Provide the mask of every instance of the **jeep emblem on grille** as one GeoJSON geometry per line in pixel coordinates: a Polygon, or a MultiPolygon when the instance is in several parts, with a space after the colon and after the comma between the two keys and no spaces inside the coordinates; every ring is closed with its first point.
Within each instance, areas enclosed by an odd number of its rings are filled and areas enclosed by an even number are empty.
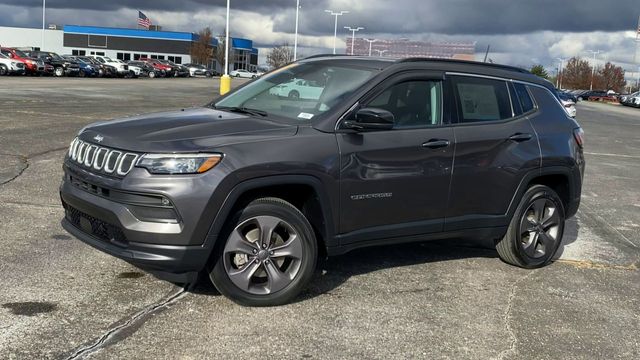
{"type": "Polygon", "coordinates": [[[104,137],[100,135],[96,135],[93,139],[99,143],[103,141],[104,139],[104,137]]]}

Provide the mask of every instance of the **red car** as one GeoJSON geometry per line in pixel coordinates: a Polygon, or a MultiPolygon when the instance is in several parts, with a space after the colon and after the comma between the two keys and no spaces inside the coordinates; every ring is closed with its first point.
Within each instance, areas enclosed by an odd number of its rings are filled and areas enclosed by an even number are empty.
{"type": "Polygon", "coordinates": [[[1,53],[14,60],[24,63],[25,65],[26,74],[35,75],[39,74],[45,71],[45,64],[41,61],[30,57],[21,51],[13,48],[8,48],[0,47],[0,53],[1,53]]]}
{"type": "Polygon", "coordinates": [[[159,76],[164,77],[172,71],[172,67],[167,65],[163,64],[156,59],[146,58],[141,58],[138,60],[147,63],[153,67],[155,69],[159,76]]]}

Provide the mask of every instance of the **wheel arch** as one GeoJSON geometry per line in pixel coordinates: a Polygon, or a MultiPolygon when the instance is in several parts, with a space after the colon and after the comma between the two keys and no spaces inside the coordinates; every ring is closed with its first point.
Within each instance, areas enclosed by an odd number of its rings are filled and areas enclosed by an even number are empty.
{"type": "Polygon", "coordinates": [[[256,198],[265,197],[277,197],[289,202],[301,211],[306,216],[313,227],[316,235],[321,256],[326,255],[327,248],[333,245],[334,233],[333,214],[329,198],[321,181],[315,177],[308,175],[278,175],[246,180],[236,185],[228,194],[213,221],[208,232],[205,242],[213,250],[218,242],[218,238],[228,220],[239,210],[256,198]]]}

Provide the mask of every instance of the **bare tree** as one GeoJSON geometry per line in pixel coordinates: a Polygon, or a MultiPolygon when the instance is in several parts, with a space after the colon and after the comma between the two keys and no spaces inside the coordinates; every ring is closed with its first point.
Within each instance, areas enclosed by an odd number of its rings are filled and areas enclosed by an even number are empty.
{"type": "Polygon", "coordinates": [[[562,73],[562,78],[563,88],[572,89],[589,89],[591,84],[592,68],[588,62],[588,61],[573,57],[568,62],[562,73]]]}
{"type": "Polygon", "coordinates": [[[213,47],[211,44],[212,38],[213,38],[211,29],[207,27],[198,32],[198,39],[192,47],[191,50],[191,54],[193,62],[200,64],[204,64],[208,65],[213,56],[213,47]]]}
{"type": "Polygon", "coordinates": [[[596,76],[594,80],[594,88],[600,89],[605,91],[612,90],[616,92],[621,92],[626,85],[625,76],[625,71],[619,66],[614,65],[610,62],[607,62],[604,67],[598,70],[596,76]]]}
{"type": "Polygon", "coordinates": [[[272,68],[278,68],[288,64],[293,61],[293,51],[289,45],[286,43],[280,46],[272,48],[267,55],[267,64],[272,68]]]}

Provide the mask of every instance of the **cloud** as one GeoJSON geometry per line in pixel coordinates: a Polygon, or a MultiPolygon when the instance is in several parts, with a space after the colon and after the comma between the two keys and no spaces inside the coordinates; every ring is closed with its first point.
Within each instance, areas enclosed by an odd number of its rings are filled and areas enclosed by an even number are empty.
{"type": "MultiPolygon", "coordinates": [[[[338,47],[343,50],[348,33],[342,26],[362,26],[366,28],[358,35],[377,38],[407,38],[438,41],[476,41],[479,59],[483,57],[487,45],[491,46],[490,58],[497,62],[526,66],[538,63],[553,68],[560,58],[578,56],[587,57],[585,50],[602,50],[599,61],[610,60],[618,63],[629,69],[634,68],[635,28],[638,13],[629,10],[637,8],[637,0],[616,0],[615,4],[600,0],[565,1],[549,0],[395,0],[301,0],[299,45],[301,53],[307,55],[330,52],[333,44],[334,18],[323,11],[327,9],[350,11],[339,18],[338,35],[338,47]]],[[[143,11],[154,21],[168,30],[195,32],[209,25],[217,34],[224,31],[226,0],[143,0],[135,1],[113,0],[105,1],[58,0],[47,3],[47,23],[127,27],[135,27],[138,8],[143,11]]],[[[295,21],[295,0],[232,0],[231,35],[253,39],[256,46],[264,50],[283,43],[292,44],[295,21]]],[[[0,0],[0,25],[36,27],[41,23],[41,0],[0,0]]]]}

